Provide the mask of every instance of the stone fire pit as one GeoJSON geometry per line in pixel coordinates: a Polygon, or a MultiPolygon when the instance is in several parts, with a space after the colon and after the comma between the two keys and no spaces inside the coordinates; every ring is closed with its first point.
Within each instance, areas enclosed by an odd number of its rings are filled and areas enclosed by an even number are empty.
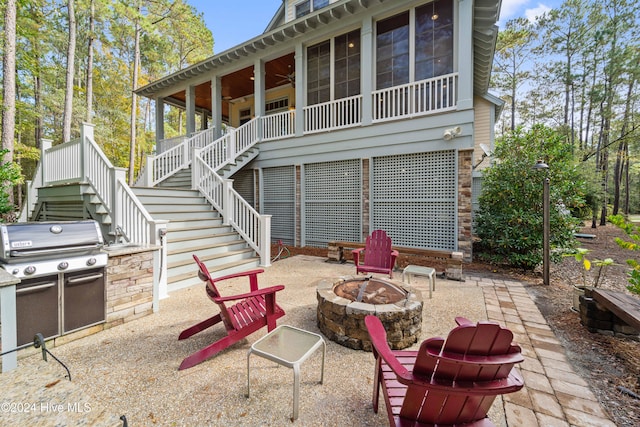
{"type": "Polygon", "coordinates": [[[318,328],[330,339],[348,348],[371,351],[371,342],[363,319],[368,315],[375,315],[381,320],[387,332],[387,338],[392,349],[405,349],[418,341],[421,331],[423,301],[421,294],[407,291],[404,283],[387,279],[358,276],[347,276],[338,278],[319,280],[316,285],[318,303],[317,310],[318,328]]]}

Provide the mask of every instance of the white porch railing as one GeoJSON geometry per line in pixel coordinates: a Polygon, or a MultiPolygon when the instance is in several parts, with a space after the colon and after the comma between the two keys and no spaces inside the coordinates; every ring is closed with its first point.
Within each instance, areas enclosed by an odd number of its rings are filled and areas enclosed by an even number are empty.
{"type": "Polygon", "coordinates": [[[200,150],[195,150],[194,159],[192,166],[192,175],[195,186],[204,196],[222,215],[224,223],[232,226],[260,257],[260,266],[270,266],[270,245],[271,215],[261,215],[233,189],[233,180],[225,180],[217,174],[213,168],[202,158],[200,150]]]}
{"type": "Polygon", "coordinates": [[[41,160],[42,170],[42,186],[70,183],[82,182],[90,184],[94,189],[96,194],[111,217],[113,227],[120,226],[129,240],[139,244],[156,244],[155,237],[150,231],[154,226],[154,220],[146,210],[137,200],[126,183],[124,177],[125,169],[114,167],[95,142],[93,138],[93,125],[84,123],[81,132],[81,138],[52,147],[47,144],[43,144],[41,160]]]}
{"type": "Polygon", "coordinates": [[[304,133],[312,133],[341,129],[360,125],[362,121],[362,94],[350,97],[304,107],[304,133]]]}
{"type": "Polygon", "coordinates": [[[295,134],[295,110],[291,110],[283,112],[268,115],[262,118],[262,140],[266,141],[279,139],[294,136],[295,134]]]}
{"type": "Polygon", "coordinates": [[[126,183],[125,174],[126,169],[114,167],[94,140],[93,125],[84,122],[81,129],[81,138],[52,147],[51,141],[43,140],[40,166],[29,189],[28,203],[35,203],[35,196],[39,187],[67,183],[86,183],[92,186],[96,195],[101,201],[103,206],[111,217],[111,232],[116,233],[115,227],[119,227],[127,239],[133,243],[143,245],[161,245],[161,251],[154,254],[154,311],[158,310],[157,298],[166,295],[166,243],[163,238],[166,233],[166,221],[153,219],[136,197],[126,183]]]}
{"type": "Polygon", "coordinates": [[[373,121],[376,122],[436,113],[454,109],[456,105],[457,95],[457,73],[445,75],[399,86],[395,86],[387,89],[377,90],[372,93],[373,99],[373,121]]]}
{"type": "Polygon", "coordinates": [[[157,155],[147,157],[147,162],[144,168],[144,178],[140,184],[147,186],[154,186],[176,173],[176,172],[189,166],[191,162],[192,148],[202,148],[213,141],[214,131],[214,127],[194,134],[188,138],[185,136],[171,139],[178,142],[178,138],[182,138],[182,142],[169,148],[157,155]]]}
{"type": "Polygon", "coordinates": [[[179,145],[185,141],[189,137],[186,135],[177,136],[170,138],[164,139],[157,142],[156,147],[156,153],[162,153],[175,147],[179,145]]]}

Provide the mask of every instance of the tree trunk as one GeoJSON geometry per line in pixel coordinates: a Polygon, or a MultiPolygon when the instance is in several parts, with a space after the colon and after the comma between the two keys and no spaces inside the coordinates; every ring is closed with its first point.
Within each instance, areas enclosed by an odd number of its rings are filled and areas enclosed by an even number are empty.
{"type": "Polygon", "coordinates": [[[65,102],[63,118],[63,129],[62,142],[66,142],[71,140],[71,128],[73,104],[73,91],[75,55],[76,35],[76,23],[74,7],[74,0],[68,0],[68,15],[69,33],[67,54],[66,75],[66,79],[65,102]]]}
{"type": "Polygon", "coordinates": [[[628,152],[627,131],[631,114],[631,102],[633,95],[633,89],[635,81],[635,76],[631,72],[628,88],[622,125],[620,133],[620,140],[616,156],[616,162],[614,172],[614,198],[612,215],[617,215],[619,210],[620,200],[620,189],[621,187],[626,153],[628,152]]]}
{"type": "Polygon", "coordinates": [[[91,0],[90,5],[90,22],[89,26],[88,49],[87,67],[86,86],[86,119],[87,123],[92,123],[93,77],[93,63],[94,51],[95,29],[95,7],[94,0],[91,0]]]}
{"type": "Polygon", "coordinates": [[[2,158],[6,162],[13,162],[16,103],[16,0],[6,0],[4,23],[3,82],[2,134],[2,148],[10,151],[2,158]]]}
{"type": "MultiPolygon", "coordinates": [[[[137,89],[137,85],[140,57],[140,35],[141,29],[137,18],[136,17],[135,28],[134,53],[134,58],[132,82],[132,100],[131,104],[130,133],[130,149],[129,158],[128,181],[129,185],[133,185],[134,179],[134,172],[136,149],[136,132],[137,110],[137,97],[134,91],[137,89]]],[[[138,15],[140,11],[140,9],[138,5],[138,15]]]]}

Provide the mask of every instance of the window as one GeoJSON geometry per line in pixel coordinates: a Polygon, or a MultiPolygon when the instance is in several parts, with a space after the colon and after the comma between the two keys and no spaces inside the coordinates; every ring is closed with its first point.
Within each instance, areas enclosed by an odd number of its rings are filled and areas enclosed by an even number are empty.
{"type": "Polygon", "coordinates": [[[409,12],[406,12],[378,22],[377,27],[376,51],[377,65],[377,88],[381,89],[399,85],[409,82],[409,12]]]}
{"type": "Polygon", "coordinates": [[[289,99],[287,98],[280,98],[266,103],[265,106],[265,112],[268,113],[272,113],[289,110],[288,109],[289,105],[289,99]]]}
{"type": "Polygon", "coordinates": [[[416,8],[416,25],[415,44],[416,48],[415,61],[415,80],[421,80],[451,73],[453,69],[453,7],[451,1],[441,0],[416,8]]]}
{"type": "Polygon", "coordinates": [[[295,7],[296,18],[299,18],[312,12],[328,5],[330,0],[306,0],[298,3],[295,7]]]}
{"type": "Polygon", "coordinates": [[[380,21],[376,24],[376,84],[377,90],[447,74],[453,72],[453,5],[451,0],[438,0],[415,9],[415,14],[408,11],[380,21]],[[415,38],[410,41],[410,36],[412,27],[415,33],[415,38]],[[412,47],[415,51],[414,59],[410,58],[412,47]]]}
{"type": "Polygon", "coordinates": [[[330,45],[330,41],[326,41],[307,48],[307,103],[310,105],[325,102],[330,100],[330,45]]]}
{"type": "Polygon", "coordinates": [[[360,94],[360,30],[355,30],[332,39],[307,48],[307,104],[311,105],[360,94]],[[331,65],[332,57],[334,62],[333,73],[331,65]],[[333,98],[331,91],[333,86],[333,98]]]}
{"type": "Polygon", "coordinates": [[[240,121],[240,125],[242,125],[248,122],[252,119],[251,113],[251,109],[244,109],[239,111],[240,121]]]}
{"type": "Polygon", "coordinates": [[[334,84],[334,98],[338,99],[360,94],[360,31],[357,30],[335,38],[334,49],[335,47],[334,84]]]}

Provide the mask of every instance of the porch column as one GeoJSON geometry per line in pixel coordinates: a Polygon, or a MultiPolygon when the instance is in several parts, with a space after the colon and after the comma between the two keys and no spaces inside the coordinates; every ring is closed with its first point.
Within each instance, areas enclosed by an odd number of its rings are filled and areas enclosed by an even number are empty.
{"type": "Polygon", "coordinates": [[[473,24],[473,0],[459,0],[458,5],[457,42],[457,70],[468,70],[470,71],[458,73],[458,99],[457,110],[473,108],[473,78],[474,74],[473,59],[473,36],[472,32],[473,24]]]}
{"type": "Polygon", "coordinates": [[[186,90],[186,134],[189,136],[195,132],[195,86],[190,85],[186,90]]]}
{"type": "Polygon", "coordinates": [[[296,137],[300,137],[304,135],[304,108],[306,104],[305,92],[306,86],[306,65],[305,67],[306,58],[303,43],[297,43],[295,49],[295,80],[296,84],[295,89],[295,103],[296,107],[295,112],[295,133],[296,137]]]}
{"type": "Polygon", "coordinates": [[[373,84],[373,74],[375,67],[367,64],[373,64],[373,26],[371,17],[367,17],[362,21],[361,40],[361,81],[362,107],[362,125],[365,126],[372,124],[372,108],[373,101],[371,93],[374,89],[373,84]]]}
{"type": "MultiPolygon", "coordinates": [[[[257,59],[254,64],[254,117],[265,117],[265,64],[263,60],[257,59]]],[[[258,131],[258,140],[262,140],[262,127],[259,122],[258,131]]]]}
{"type": "Polygon", "coordinates": [[[222,104],[221,83],[221,79],[219,76],[215,76],[211,81],[211,93],[212,125],[214,128],[214,140],[220,138],[222,134],[222,104]]]}
{"type": "Polygon", "coordinates": [[[155,119],[156,137],[156,145],[165,138],[164,117],[164,107],[165,105],[163,96],[156,98],[156,106],[155,113],[156,117],[155,119]]]}

